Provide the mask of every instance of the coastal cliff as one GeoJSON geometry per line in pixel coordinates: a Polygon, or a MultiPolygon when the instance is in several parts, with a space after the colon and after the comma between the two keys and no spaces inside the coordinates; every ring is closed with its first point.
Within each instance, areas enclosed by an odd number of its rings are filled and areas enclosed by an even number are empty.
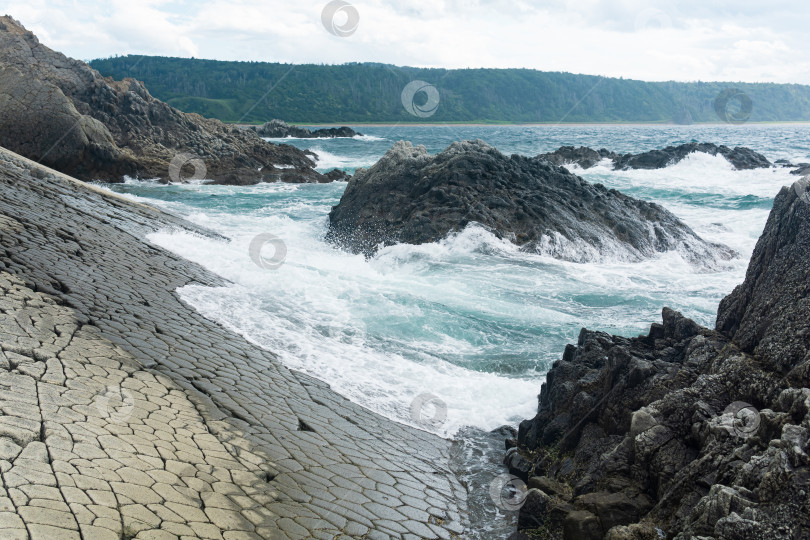
{"type": "Polygon", "coordinates": [[[315,171],[314,155],[289,145],[278,145],[263,141],[253,130],[245,130],[194,114],[186,114],[151,96],[143,84],[132,77],[119,81],[104,77],[83,62],[69,58],[42,45],[35,36],[9,16],[0,18],[0,145],[20,154],[83,180],[122,182],[125,176],[178,182],[188,177],[227,184],[254,184],[262,181],[325,182],[332,180],[315,171]]]}
{"type": "Polygon", "coordinates": [[[755,248],[744,282],[719,304],[716,329],[707,329],[665,307],[662,323],[653,323],[647,336],[628,338],[583,329],[576,345],[569,345],[550,371],[539,395],[538,415],[521,423],[517,440],[510,442],[505,461],[511,472],[529,485],[519,516],[519,538],[606,539],[615,540],[700,539],[804,539],[810,530],[810,306],[808,295],[810,268],[810,206],[805,195],[805,183],[780,190],[764,231],[755,248]]]}

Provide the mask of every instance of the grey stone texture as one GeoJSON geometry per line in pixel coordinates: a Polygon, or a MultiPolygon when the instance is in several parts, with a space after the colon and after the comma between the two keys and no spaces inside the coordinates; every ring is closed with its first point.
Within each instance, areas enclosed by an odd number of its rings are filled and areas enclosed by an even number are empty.
{"type": "Polygon", "coordinates": [[[374,538],[461,538],[467,526],[466,492],[449,468],[449,443],[433,435],[389,421],[335,394],[325,383],[284,367],[275,356],[202,316],[181,301],[174,291],[190,283],[219,287],[224,281],[206,270],[142,240],[150,231],[174,229],[212,234],[158,209],[135,203],[0,149],[0,520],[0,538],[38,539],[195,538],[227,539],[374,538]]]}

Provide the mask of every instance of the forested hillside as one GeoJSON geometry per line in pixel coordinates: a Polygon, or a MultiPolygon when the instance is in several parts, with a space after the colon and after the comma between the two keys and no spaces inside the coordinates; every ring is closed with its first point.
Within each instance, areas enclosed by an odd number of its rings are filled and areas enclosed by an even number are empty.
{"type": "Polygon", "coordinates": [[[649,82],[523,69],[466,69],[456,70],[398,67],[379,64],[311,65],[221,61],[143,56],[125,56],[91,61],[91,66],[105,75],[117,78],[132,77],[144,81],[151,93],[181,110],[232,122],[261,122],[275,118],[301,123],[370,122],[674,122],[682,123],[723,121],[716,111],[717,96],[727,96],[726,118],[738,121],[810,121],[810,86],[781,84],[649,82]],[[427,111],[420,116],[414,115],[403,106],[402,91],[413,80],[425,81],[437,89],[438,107],[433,107],[426,92],[417,92],[414,103],[427,111]]]}

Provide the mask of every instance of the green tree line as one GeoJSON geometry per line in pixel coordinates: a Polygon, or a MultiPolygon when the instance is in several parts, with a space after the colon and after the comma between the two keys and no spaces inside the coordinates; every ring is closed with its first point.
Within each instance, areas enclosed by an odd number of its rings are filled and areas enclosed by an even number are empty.
{"type": "MultiPolygon", "coordinates": [[[[262,122],[275,118],[297,123],[430,122],[634,122],[666,123],[715,122],[730,119],[737,121],[810,121],[810,86],[793,84],[697,82],[653,82],[523,69],[437,69],[402,67],[371,63],[327,65],[223,61],[147,56],[123,56],[94,60],[89,64],[103,75],[118,79],[132,77],[142,81],[154,96],[180,109],[229,122],[262,122]],[[417,117],[407,111],[402,102],[402,90],[413,80],[424,81],[438,89],[439,105],[430,117],[417,117]],[[718,95],[721,101],[721,114],[717,112],[718,95]]],[[[414,98],[417,106],[423,105],[429,97],[420,91],[414,98]]]]}

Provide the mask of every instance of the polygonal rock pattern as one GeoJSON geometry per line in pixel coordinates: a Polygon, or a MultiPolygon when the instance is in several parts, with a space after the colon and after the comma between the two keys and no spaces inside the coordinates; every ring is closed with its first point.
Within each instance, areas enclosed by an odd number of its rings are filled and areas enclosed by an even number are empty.
{"type": "Polygon", "coordinates": [[[60,539],[267,538],[454,538],[465,534],[466,493],[448,467],[448,443],[437,437],[381,418],[333,393],[326,384],[283,367],[275,357],[189,309],[173,291],[190,282],[214,286],[223,282],[198,266],[142,241],[144,235],[157,229],[176,228],[210,234],[166,213],[107,194],[0,149],[0,386],[0,538],[60,539]]]}

